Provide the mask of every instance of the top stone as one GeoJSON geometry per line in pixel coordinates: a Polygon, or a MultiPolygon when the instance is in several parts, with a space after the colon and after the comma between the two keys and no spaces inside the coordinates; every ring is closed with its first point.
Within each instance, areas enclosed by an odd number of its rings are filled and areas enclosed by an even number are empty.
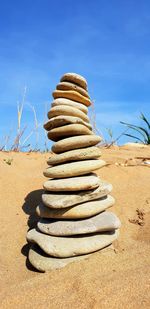
{"type": "Polygon", "coordinates": [[[78,74],[74,73],[66,73],[61,77],[60,81],[63,82],[70,82],[74,83],[78,85],[86,90],[87,90],[87,82],[85,78],[78,74]]]}

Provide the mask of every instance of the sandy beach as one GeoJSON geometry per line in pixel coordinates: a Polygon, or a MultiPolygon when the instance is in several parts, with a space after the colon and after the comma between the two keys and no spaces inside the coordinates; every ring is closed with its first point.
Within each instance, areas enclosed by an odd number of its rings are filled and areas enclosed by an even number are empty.
{"type": "Polygon", "coordinates": [[[118,147],[107,148],[109,149],[102,148],[102,158],[109,164],[98,171],[98,175],[113,185],[113,190],[112,194],[116,200],[116,204],[110,209],[120,218],[122,225],[119,238],[114,244],[114,249],[100,251],[93,254],[86,260],[76,263],[71,264],[62,269],[44,273],[37,272],[27,261],[27,256],[29,247],[26,241],[26,234],[28,229],[36,225],[37,218],[35,214],[35,208],[38,204],[40,200],[42,191],[42,185],[45,179],[43,172],[46,166],[46,161],[49,157],[49,153],[26,153],[4,152],[0,152],[0,168],[1,174],[0,181],[1,211],[0,262],[1,266],[0,271],[0,298],[1,308],[31,308],[72,309],[127,308],[149,308],[150,299],[149,294],[150,282],[149,280],[150,262],[149,256],[150,248],[150,170],[149,165],[142,163],[142,158],[150,158],[150,148],[118,147]]]}

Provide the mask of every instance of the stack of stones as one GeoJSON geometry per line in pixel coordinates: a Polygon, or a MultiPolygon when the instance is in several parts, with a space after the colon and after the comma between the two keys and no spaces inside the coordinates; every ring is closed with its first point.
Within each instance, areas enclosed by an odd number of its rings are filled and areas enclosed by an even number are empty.
{"type": "Polygon", "coordinates": [[[29,231],[27,235],[27,240],[32,243],[29,252],[29,261],[35,268],[41,271],[45,271],[62,267],[71,262],[80,260],[87,257],[91,253],[111,245],[113,241],[117,239],[120,222],[116,215],[106,210],[114,204],[114,198],[109,194],[112,189],[112,185],[102,181],[94,172],[106,165],[105,161],[98,159],[101,155],[100,147],[95,146],[101,141],[101,137],[94,134],[87,114],[88,108],[91,104],[88,92],[86,80],[80,75],[73,73],[68,73],[63,75],[53,94],[54,100],[48,113],[49,120],[44,124],[44,128],[48,131],[48,138],[55,142],[52,147],[53,153],[47,162],[49,167],[44,171],[44,175],[49,179],[43,185],[45,191],[42,195],[42,203],[37,207],[36,211],[40,218],[37,224],[37,228],[29,231]]]}

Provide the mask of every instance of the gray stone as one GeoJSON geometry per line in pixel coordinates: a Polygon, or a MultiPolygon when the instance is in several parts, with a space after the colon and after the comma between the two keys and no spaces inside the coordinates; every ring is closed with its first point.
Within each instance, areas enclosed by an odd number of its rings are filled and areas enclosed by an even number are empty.
{"type": "Polygon", "coordinates": [[[91,147],[84,148],[72,150],[58,154],[54,154],[48,159],[47,163],[50,165],[54,165],[72,161],[78,161],[82,160],[95,159],[101,156],[101,152],[100,148],[95,146],[91,146],[91,147]]]}
{"type": "Polygon", "coordinates": [[[59,127],[70,124],[81,124],[87,127],[92,130],[92,125],[91,127],[90,123],[85,122],[85,121],[78,117],[71,116],[59,115],[61,116],[57,116],[50,119],[44,124],[44,128],[48,131],[54,128],[58,128],[59,127]]]}
{"type": "Polygon", "coordinates": [[[70,192],[69,191],[64,193],[63,192],[59,193],[52,193],[47,192],[42,194],[42,201],[47,207],[54,208],[64,208],[76,205],[82,203],[100,198],[106,195],[111,192],[112,188],[112,185],[103,182],[98,188],[94,189],[88,191],[70,192]]]}
{"type": "Polygon", "coordinates": [[[84,125],[82,124],[70,124],[66,125],[56,128],[50,130],[47,135],[49,139],[51,139],[53,141],[57,141],[63,138],[74,136],[83,135],[93,135],[93,132],[84,125]]]}
{"type": "Polygon", "coordinates": [[[84,121],[90,123],[89,118],[85,113],[78,109],[71,106],[59,105],[61,106],[56,106],[52,107],[48,113],[48,117],[49,119],[53,118],[57,116],[63,116],[61,115],[68,116],[72,116],[80,118],[84,121]]]}
{"type": "Polygon", "coordinates": [[[51,179],[45,182],[44,182],[43,186],[45,190],[50,191],[55,191],[53,192],[60,191],[73,191],[90,190],[96,188],[100,185],[100,180],[98,176],[96,174],[92,173],[86,176],[75,177],[59,179],[51,179]]]}
{"type": "Polygon", "coordinates": [[[34,229],[31,229],[27,234],[27,240],[30,242],[36,243],[45,253],[51,256],[63,258],[67,257],[76,256],[84,254],[86,254],[99,250],[109,245],[115,240],[117,239],[119,235],[119,231],[115,230],[111,232],[100,233],[83,236],[65,237],[56,237],[44,234],[41,233],[34,229]]]}
{"type": "Polygon", "coordinates": [[[37,215],[43,218],[60,219],[82,219],[91,217],[97,214],[102,212],[110,207],[114,205],[115,201],[113,197],[109,195],[97,199],[73,206],[59,209],[53,209],[48,207],[41,203],[38,207],[37,205],[36,211],[37,215]]]}
{"type": "Polygon", "coordinates": [[[82,136],[77,136],[66,138],[55,143],[52,147],[52,151],[55,153],[60,153],[65,152],[71,150],[78,149],[86,147],[93,146],[97,145],[102,139],[100,136],[94,135],[83,135],[85,136],[80,135],[82,136]]]}
{"type": "Polygon", "coordinates": [[[88,219],[80,220],[72,220],[74,221],[68,220],[54,221],[46,219],[40,219],[40,220],[37,224],[39,230],[44,233],[47,234],[55,236],[68,236],[82,234],[87,234],[101,232],[105,232],[120,228],[120,221],[116,215],[111,212],[106,211],[88,219]]]}

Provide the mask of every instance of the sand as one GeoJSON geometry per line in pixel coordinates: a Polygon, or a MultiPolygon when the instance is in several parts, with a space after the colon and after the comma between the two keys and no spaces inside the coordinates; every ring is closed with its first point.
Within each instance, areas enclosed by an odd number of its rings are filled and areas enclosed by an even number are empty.
{"type": "Polygon", "coordinates": [[[114,249],[110,249],[103,252],[96,252],[86,260],[71,264],[62,269],[46,273],[40,273],[34,270],[26,260],[26,256],[28,252],[28,245],[26,242],[26,233],[30,226],[34,228],[37,218],[34,214],[36,205],[39,203],[42,190],[42,185],[46,178],[41,174],[46,166],[46,161],[49,157],[49,153],[0,153],[0,166],[1,176],[0,191],[1,201],[0,205],[1,209],[0,264],[0,298],[1,308],[45,308],[58,309],[83,308],[90,309],[109,308],[113,309],[122,308],[149,308],[149,263],[150,241],[149,235],[150,231],[150,170],[148,165],[140,165],[141,159],[135,157],[145,157],[150,158],[150,148],[139,149],[130,147],[123,148],[115,147],[108,149],[102,149],[102,159],[106,160],[110,165],[104,167],[97,172],[105,181],[112,183],[114,188],[112,194],[116,199],[116,203],[111,209],[120,219],[122,223],[119,240],[114,243],[114,249]],[[6,162],[11,158],[13,159],[10,166],[6,162]],[[140,212],[136,212],[138,208],[140,212]]]}

